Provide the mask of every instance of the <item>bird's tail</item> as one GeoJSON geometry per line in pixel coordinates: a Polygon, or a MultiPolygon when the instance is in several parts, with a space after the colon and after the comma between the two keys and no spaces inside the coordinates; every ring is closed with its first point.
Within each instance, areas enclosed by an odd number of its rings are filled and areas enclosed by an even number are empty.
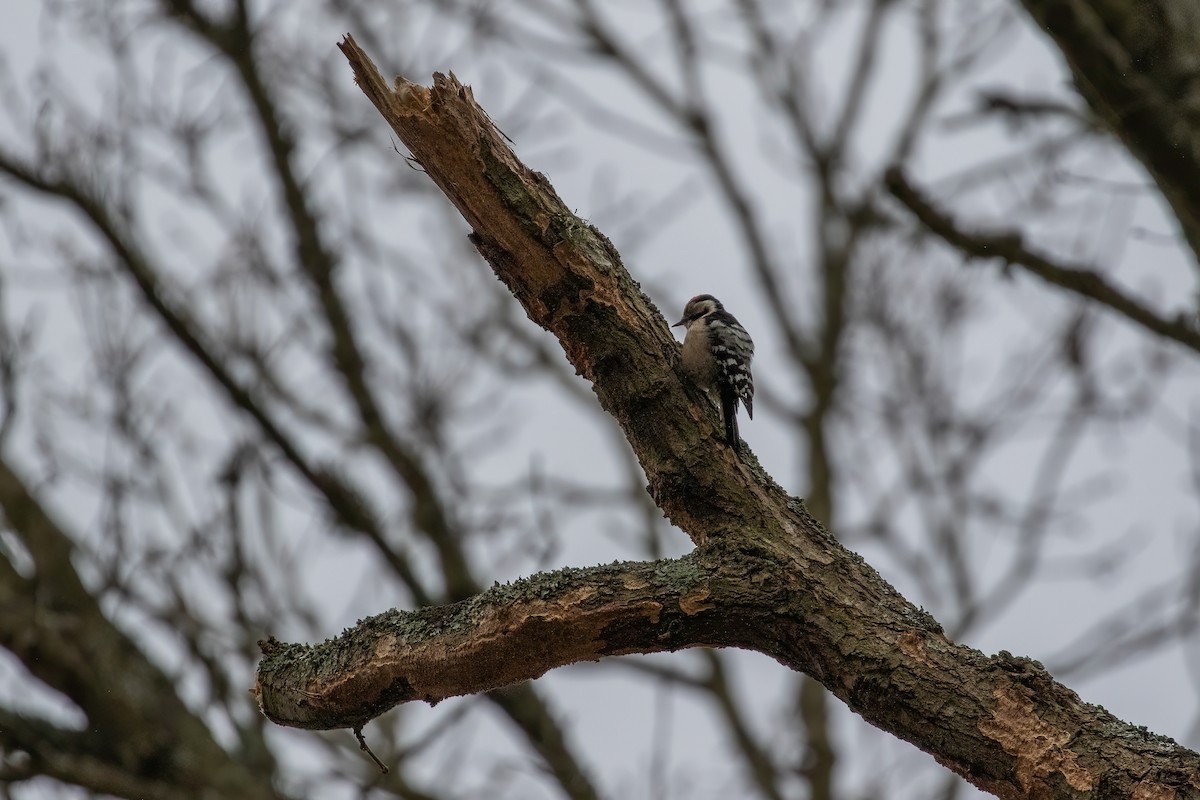
{"type": "Polygon", "coordinates": [[[722,412],[725,426],[726,442],[732,447],[737,448],[740,440],[737,423],[738,397],[732,386],[721,387],[720,395],[722,412]]]}

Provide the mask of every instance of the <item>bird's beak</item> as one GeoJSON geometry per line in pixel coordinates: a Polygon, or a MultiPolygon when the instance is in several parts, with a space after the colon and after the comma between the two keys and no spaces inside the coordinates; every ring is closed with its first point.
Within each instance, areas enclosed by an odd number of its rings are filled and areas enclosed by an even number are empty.
{"type": "Polygon", "coordinates": [[[684,325],[685,321],[685,319],[681,319],[681,320],[671,325],[671,327],[679,327],[684,325]]]}

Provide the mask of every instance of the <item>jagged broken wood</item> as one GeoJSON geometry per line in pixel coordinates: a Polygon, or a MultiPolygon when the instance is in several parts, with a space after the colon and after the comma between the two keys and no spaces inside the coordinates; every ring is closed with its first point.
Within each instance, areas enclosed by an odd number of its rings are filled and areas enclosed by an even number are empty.
{"type": "Polygon", "coordinates": [[[383,613],[317,646],[268,642],[255,689],[264,713],[280,724],[315,729],[358,726],[405,700],[432,702],[532,678],[558,666],[608,655],[654,652],[701,645],[749,648],[812,676],[868,721],[920,747],[978,787],[1005,797],[1200,797],[1200,757],[1172,741],[1118,720],[1055,681],[1038,663],[1004,654],[991,657],[948,640],[931,617],[905,600],[858,556],[846,550],[759,468],[752,455],[718,446],[717,418],[690,396],[677,374],[679,350],[664,320],[626,271],[609,240],[563,205],[545,177],[523,166],[468,89],[451,76],[435,75],[432,90],[400,78],[390,87],[351,37],[340,44],[361,87],[412,154],[471,225],[474,244],[534,321],[557,336],[570,362],[591,384],[603,408],[619,422],[645,471],[652,496],[667,516],[693,539],[697,549],[680,560],[605,566],[537,575],[448,607],[383,613]]]}

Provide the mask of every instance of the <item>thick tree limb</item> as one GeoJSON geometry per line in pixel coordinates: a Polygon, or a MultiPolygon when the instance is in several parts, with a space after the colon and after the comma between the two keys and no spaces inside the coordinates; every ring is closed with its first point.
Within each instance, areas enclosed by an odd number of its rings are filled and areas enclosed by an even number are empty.
{"type": "Polygon", "coordinates": [[[1026,10],[1064,53],[1079,91],[1095,112],[1147,169],[1172,207],[1190,247],[1200,260],[1200,6],[1190,0],[1022,0],[1026,10]]]}
{"type": "Polygon", "coordinates": [[[257,689],[264,712],[279,724],[321,729],[361,725],[397,703],[415,700],[436,703],[449,697],[484,692],[535,678],[555,667],[630,652],[673,650],[699,644],[726,645],[732,620],[741,611],[735,602],[722,602],[720,614],[712,597],[719,584],[736,596],[738,581],[718,574],[694,555],[675,560],[562,570],[493,588],[468,600],[450,606],[407,612],[391,611],[361,622],[343,637],[312,647],[268,642],[257,689]]]}
{"type": "Polygon", "coordinates": [[[1183,315],[1170,318],[1163,316],[1106,279],[1101,273],[1083,266],[1060,264],[1027,248],[1023,243],[1021,233],[1014,231],[993,232],[989,234],[966,231],[949,215],[939,210],[895,168],[886,175],[886,184],[890,192],[931,232],[969,257],[980,259],[999,259],[1008,264],[1017,265],[1049,283],[1104,306],[1154,334],[1177,342],[1200,353],[1200,329],[1183,315]]]}
{"type": "Polygon", "coordinates": [[[34,719],[0,713],[0,750],[27,753],[32,771],[104,793],[151,797],[181,796],[202,785],[245,798],[277,798],[270,782],[227,756],[200,718],[192,714],[176,694],[174,682],[151,662],[103,613],[97,600],[84,587],[73,564],[75,543],[35,498],[15,472],[0,457],[0,512],[7,527],[31,553],[33,575],[21,576],[6,560],[0,558],[0,646],[15,656],[34,676],[72,700],[87,717],[88,730],[79,732],[58,729],[34,719]]]}
{"type": "Polygon", "coordinates": [[[473,97],[455,78],[436,75],[431,90],[398,78],[393,91],[351,38],[341,45],[362,88],[424,168],[474,228],[472,240],[534,321],[556,334],[569,359],[622,427],[643,467],[655,502],[699,545],[694,554],[674,562],[627,564],[541,575],[440,610],[387,612],[318,647],[272,643],[259,669],[257,690],[265,713],[275,720],[311,728],[357,725],[404,701],[449,696],[535,676],[556,665],[618,653],[651,652],[700,644],[754,649],[810,675],[871,723],[917,745],[975,785],[1005,797],[1200,796],[1200,756],[1083,702],[1035,663],[1003,653],[992,658],[947,640],[934,620],[905,600],[857,556],[841,547],[803,508],[760,470],[751,455],[721,446],[715,418],[704,403],[693,402],[676,374],[678,348],[660,315],[629,276],[607,238],[569,212],[543,177],[521,164],[473,97]]]}

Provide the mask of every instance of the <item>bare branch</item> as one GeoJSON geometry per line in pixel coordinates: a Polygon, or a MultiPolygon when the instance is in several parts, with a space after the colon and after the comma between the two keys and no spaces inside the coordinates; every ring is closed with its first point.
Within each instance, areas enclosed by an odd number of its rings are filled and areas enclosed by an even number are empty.
{"type": "Polygon", "coordinates": [[[253,34],[246,21],[222,27],[211,22],[188,0],[168,0],[167,5],[187,19],[209,43],[221,51],[234,66],[256,114],[284,196],[295,241],[295,258],[303,273],[310,282],[332,338],[330,356],[359,415],[368,441],[376,448],[408,488],[412,498],[411,518],[415,527],[424,532],[437,551],[450,599],[461,599],[475,592],[475,581],[427,470],[413,451],[402,443],[388,424],[367,375],[366,361],[349,311],[336,282],[338,260],[322,238],[318,218],[292,164],[295,145],[249,47],[253,34]]]}
{"type": "MultiPolygon", "coordinates": [[[[274,797],[268,780],[261,780],[229,759],[200,719],[192,714],[175,693],[174,684],[102,612],[98,602],[84,587],[70,559],[75,545],[4,461],[0,459],[0,509],[10,528],[21,538],[33,556],[38,591],[31,591],[5,561],[0,573],[0,644],[15,655],[31,672],[72,699],[86,715],[91,726],[106,732],[104,739],[93,739],[84,751],[89,757],[75,764],[76,774],[66,767],[80,751],[35,737],[28,741],[12,739],[37,724],[27,719],[18,728],[5,727],[10,747],[48,757],[47,771],[65,780],[87,779],[98,792],[113,792],[132,776],[152,771],[154,779],[142,784],[148,796],[170,796],[158,790],[162,783],[180,788],[201,785],[224,786],[244,797],[274,797]],[[30,637],[30,628],[40,631],[40,638],[30,637]]],[[[57,741],[78,743],[78,736],[65,731],[57,741]]]]}
{"type": "Polygon", "coordinates": [[[376,514],[368,505],[367,500],[334,472],[312,462],[252,390],[242,384],[227,366],[199,323],[173,300],[170,289],[152,266],[151,260],[126,233],[107,207],[82,185],[71,178],[46,175],[8,153],[0,151],[0,172],[37,192],[62,199],[83,215],[111,250],[119,265],[134,281],[143,298],[175,338],[219,385],[231,403],[253,419],[264,437],[272,443],[304,480],[323,496],[341,524],[364,535],[373,542],[418,602],[429,604],[431,599],[408,559],[389,544],[376,514]]]}
{"type": "Polygon", "coordinates": [[[716,573],[694,556],[672,561],[630,563],[546,573],[492,589],[452,606],[407,612],[391,611],[363,621],[339,637],[313,647],[266,642],[256,692],[265,715],[280,724],[317,729],[359,726],[396,704],[416,700],[435,704],[448,697],[484,692],[535,678],[556,667],[621,653],[673,650],[698,644],[725,644],[721,630],[740,627],[714,624],[713,614],[738,613],[735,606],[719,612],[710,596],[717,587],[716,573]]]}
{"type": "Polygon", "coordinates": [[[1119,2],[1093,3],[1082,0],[1023,0],[1023,5],[1040,28],[1048,33],[1062,51],[1075,77],[1075,85],[1094,110],[1151,174],[1171,207],[1194,254],[1200,259],[1200,127],[1196,122],[1200,97],[1195,90],[1196,54],[1200,49],[1200,13],[1195,4],[1170,0],[1126,0],[1119,2]]]}
{"type": "Polygon", "coordinates": [[[910,184],[901,171],[894,169],[887,174],[887,185],[892,194],[910,210],[927,229],[970,257],[981,259],[998,259],[1023,268],[1046,281],[1102,305],[1151,332],[1179,343],[1193,350],[1200,351],[1200,331],[1184,317],[1166,318],[1105,279],[1099,272],[1082,266],[1060,264],[1027,248],[1019,232],[1009,231],[986,234],[966,232],[953,218],[935,208],[925,196],[910,184]]]}

